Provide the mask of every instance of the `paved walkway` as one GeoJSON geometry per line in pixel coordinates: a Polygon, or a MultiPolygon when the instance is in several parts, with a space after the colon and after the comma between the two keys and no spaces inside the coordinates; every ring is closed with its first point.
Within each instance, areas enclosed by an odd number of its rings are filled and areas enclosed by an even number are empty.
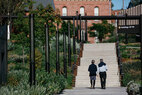
{"type": "Polygon", "coordinates": [[[97,89],[92,89],[85,87],[87,88],[83,87],[78,87],[76,88],[63,90],[65,91],[61,92],[63,93],[59,95],[127,95],[126,88],[116,87],[109,87],[104,90],[105,89],[95,88],[97,89]]]}
{"type": "MultiPolygon", "coordinates": [[[[116,54],[116,50],[115,43],[99,43],[97,44],[84,44],[83,56],[82,57],[80,61],[80,66],[78,66],[77,74],[76,78],[75,87],[90,87],[90,80],[89,75],[88,68],[91,63],[92,58],[93,59],[95,60],[95,63],[97,66],[100,61],[100,59],[103,59],[105,63],[106,63],[108,68],[107,75],[106,83],[106,87],[120,87],[119,72],[117,58],[116,54]]],[[[101,87],[100,82],[100,80],[99,75],[96,79],[96,87],[101,87]]]]}
{"type": "Polygon", "coordinates": [[[68,89],[64,90],[62,94],[59,95],[127,95],[126,88],[124,88],[120,87],[119,72],[118,68],[118,64],[117,60],[116,53],[115,43],[101,43],[99,44],[86,44],[84,45],[83,56],[81,59],[81,63],[80,66],[78,66],[77,76],[76,77],[75,88],[71,89],[68,89]],[[106,84],[106,88],[105,90],[100,88],[100,81],[99,77],[97,77],[96,82],[96,89],[90,89],[90,82],[88,70],[88,66],[91,64],[91,60],[93,59],[97,62],[94,64],[98,64],[101,58],[103,58],[105,63],[106,63],[108,67],[107,76],[106,84]]]}

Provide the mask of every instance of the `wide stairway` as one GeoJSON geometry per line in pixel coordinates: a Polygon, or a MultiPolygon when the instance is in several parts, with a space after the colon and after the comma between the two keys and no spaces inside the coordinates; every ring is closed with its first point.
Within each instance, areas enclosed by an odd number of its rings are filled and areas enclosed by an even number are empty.
{"type": "MultiPolygon", "coordinates": [[[[107,75],[106,83],[106,87],[120,87],[119,74],[117,58],[116,54],[116,50],[115,43],[101,43],[97,44],[84,44],[83,57],[81,59],[80,66],[78,66],[78,69],[76,79],[75,87],[90,87],[90,80],[89,75],[88,68],[91,63],[91,60],[95,59],[95,63],[98,67],[98,65],[100,61],[100,59],[103,59],[105,63],[106,63],[108,68],[107,75]]],[[[99,75],[96,80],[96,87],[101,87],[100,82],[100,80],[99,75]]]]}
{"type": "Polygon", "coordinates": [[[127,95],[126,90],[126,88],[124,88],[120,87],[119,72],[118,68],[118,64],[117,60],[116,53],[115,43],[101,43],[97,44],[84,44],[83,56],[82,57],[80,61],[81,61],[80,66],[78,66],[78,69],[76,78],[75,87],[72,89],[65,89],[62,93],[61,95],[127,95]],[[105,91],[104,89],[101,89],[100,80],[99,75],[96,80],[96,84],[95,89],[90,89],[90,80],[89,75],[88,68],[91,63],[92,58],[93,59],[96,61],[95,63],[97,66],[100,60],[101,59],[105,60],[104,61],[107,65],[108,69],[107,74],[106,87],[105,91]]]}

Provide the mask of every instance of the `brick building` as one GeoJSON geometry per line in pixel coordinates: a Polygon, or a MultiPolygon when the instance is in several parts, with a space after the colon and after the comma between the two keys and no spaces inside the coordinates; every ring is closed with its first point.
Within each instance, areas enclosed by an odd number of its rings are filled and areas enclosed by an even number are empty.
{"type": "MultiPolygon", "coordinates": [[[[76,15],[76,11],[83,16],[86,14],[89,16],[103,16],[107,15],[107,16],[111,15],[111,0],[54,0],[54,4],[56,9],[59,9],[61,17],[62,16],[74,16],[76,15]]],[[[88,26],[91,26],[93,22],[94,23],[100,23],[100,20],[91,20],[93,21],[89,21],[87,22],[88,26]]],[[[88,41],[89,39],[92,43],[94,42],[94,38],[92,39],[89,38],[88,41]]],[[[81,30],[84,31],[84,29],[81,30]]]]}
{"type": "MultiPolygon", "coordinates": [[[[76,15],[76,11],[78,11],[83,17],[85,14],[85,13],[89,16],[95,16],[93,15],[98,16],[111,15],[111,0],[54,0],[55,8],[60,10],[60,15],[63,16],[74,16],[76,15]]],[[[97,22],[98,22],[98,20],[94,21],[97,22]]],[[[92,21],[89,24],[88,22],[89,26],[92,21]]]]}

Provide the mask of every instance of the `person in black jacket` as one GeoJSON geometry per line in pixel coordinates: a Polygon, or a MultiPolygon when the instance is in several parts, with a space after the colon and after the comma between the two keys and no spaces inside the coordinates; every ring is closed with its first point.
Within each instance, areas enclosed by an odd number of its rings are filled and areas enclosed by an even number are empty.
{"type": "Polygon", "coordinates": [[[103,89],[107,88],[105,87],[106,85],[106,80],[107,74],[106,76],[107,66],[106,65],[103,61],[103,59],[100,59],[100,63],[98,65],[99,72],[101,84],[101,88],[103,89]]]}
{"type": "Polygon", "coordinates": [[[95,63],[95,60],[92,60],[91,63],[93,64],[89,65],[88,71],[91,73],[89,74],[90,78],[91,88],[94,88],[95,90],[95,83],[96,77],[97,73],[96,75],[97,70],[97,66],[93,63],[95,63]]]}

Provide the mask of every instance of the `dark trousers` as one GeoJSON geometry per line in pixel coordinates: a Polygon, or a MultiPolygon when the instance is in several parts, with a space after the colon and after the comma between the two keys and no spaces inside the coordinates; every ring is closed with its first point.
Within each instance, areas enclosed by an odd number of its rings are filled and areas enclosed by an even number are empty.
{"type": "Polygon", "coordinates": [[[95,80],[90,80],[91,86],[91,87],[95,88],[95,80]]]}
{"type": "Polygon", "coordinates": [[[105,88],[106,84],[106,79],[107,75],[106,77],[106,72],[100,72],[99,75],[100,75],[101,87],[101,88],[105,88]]]}

